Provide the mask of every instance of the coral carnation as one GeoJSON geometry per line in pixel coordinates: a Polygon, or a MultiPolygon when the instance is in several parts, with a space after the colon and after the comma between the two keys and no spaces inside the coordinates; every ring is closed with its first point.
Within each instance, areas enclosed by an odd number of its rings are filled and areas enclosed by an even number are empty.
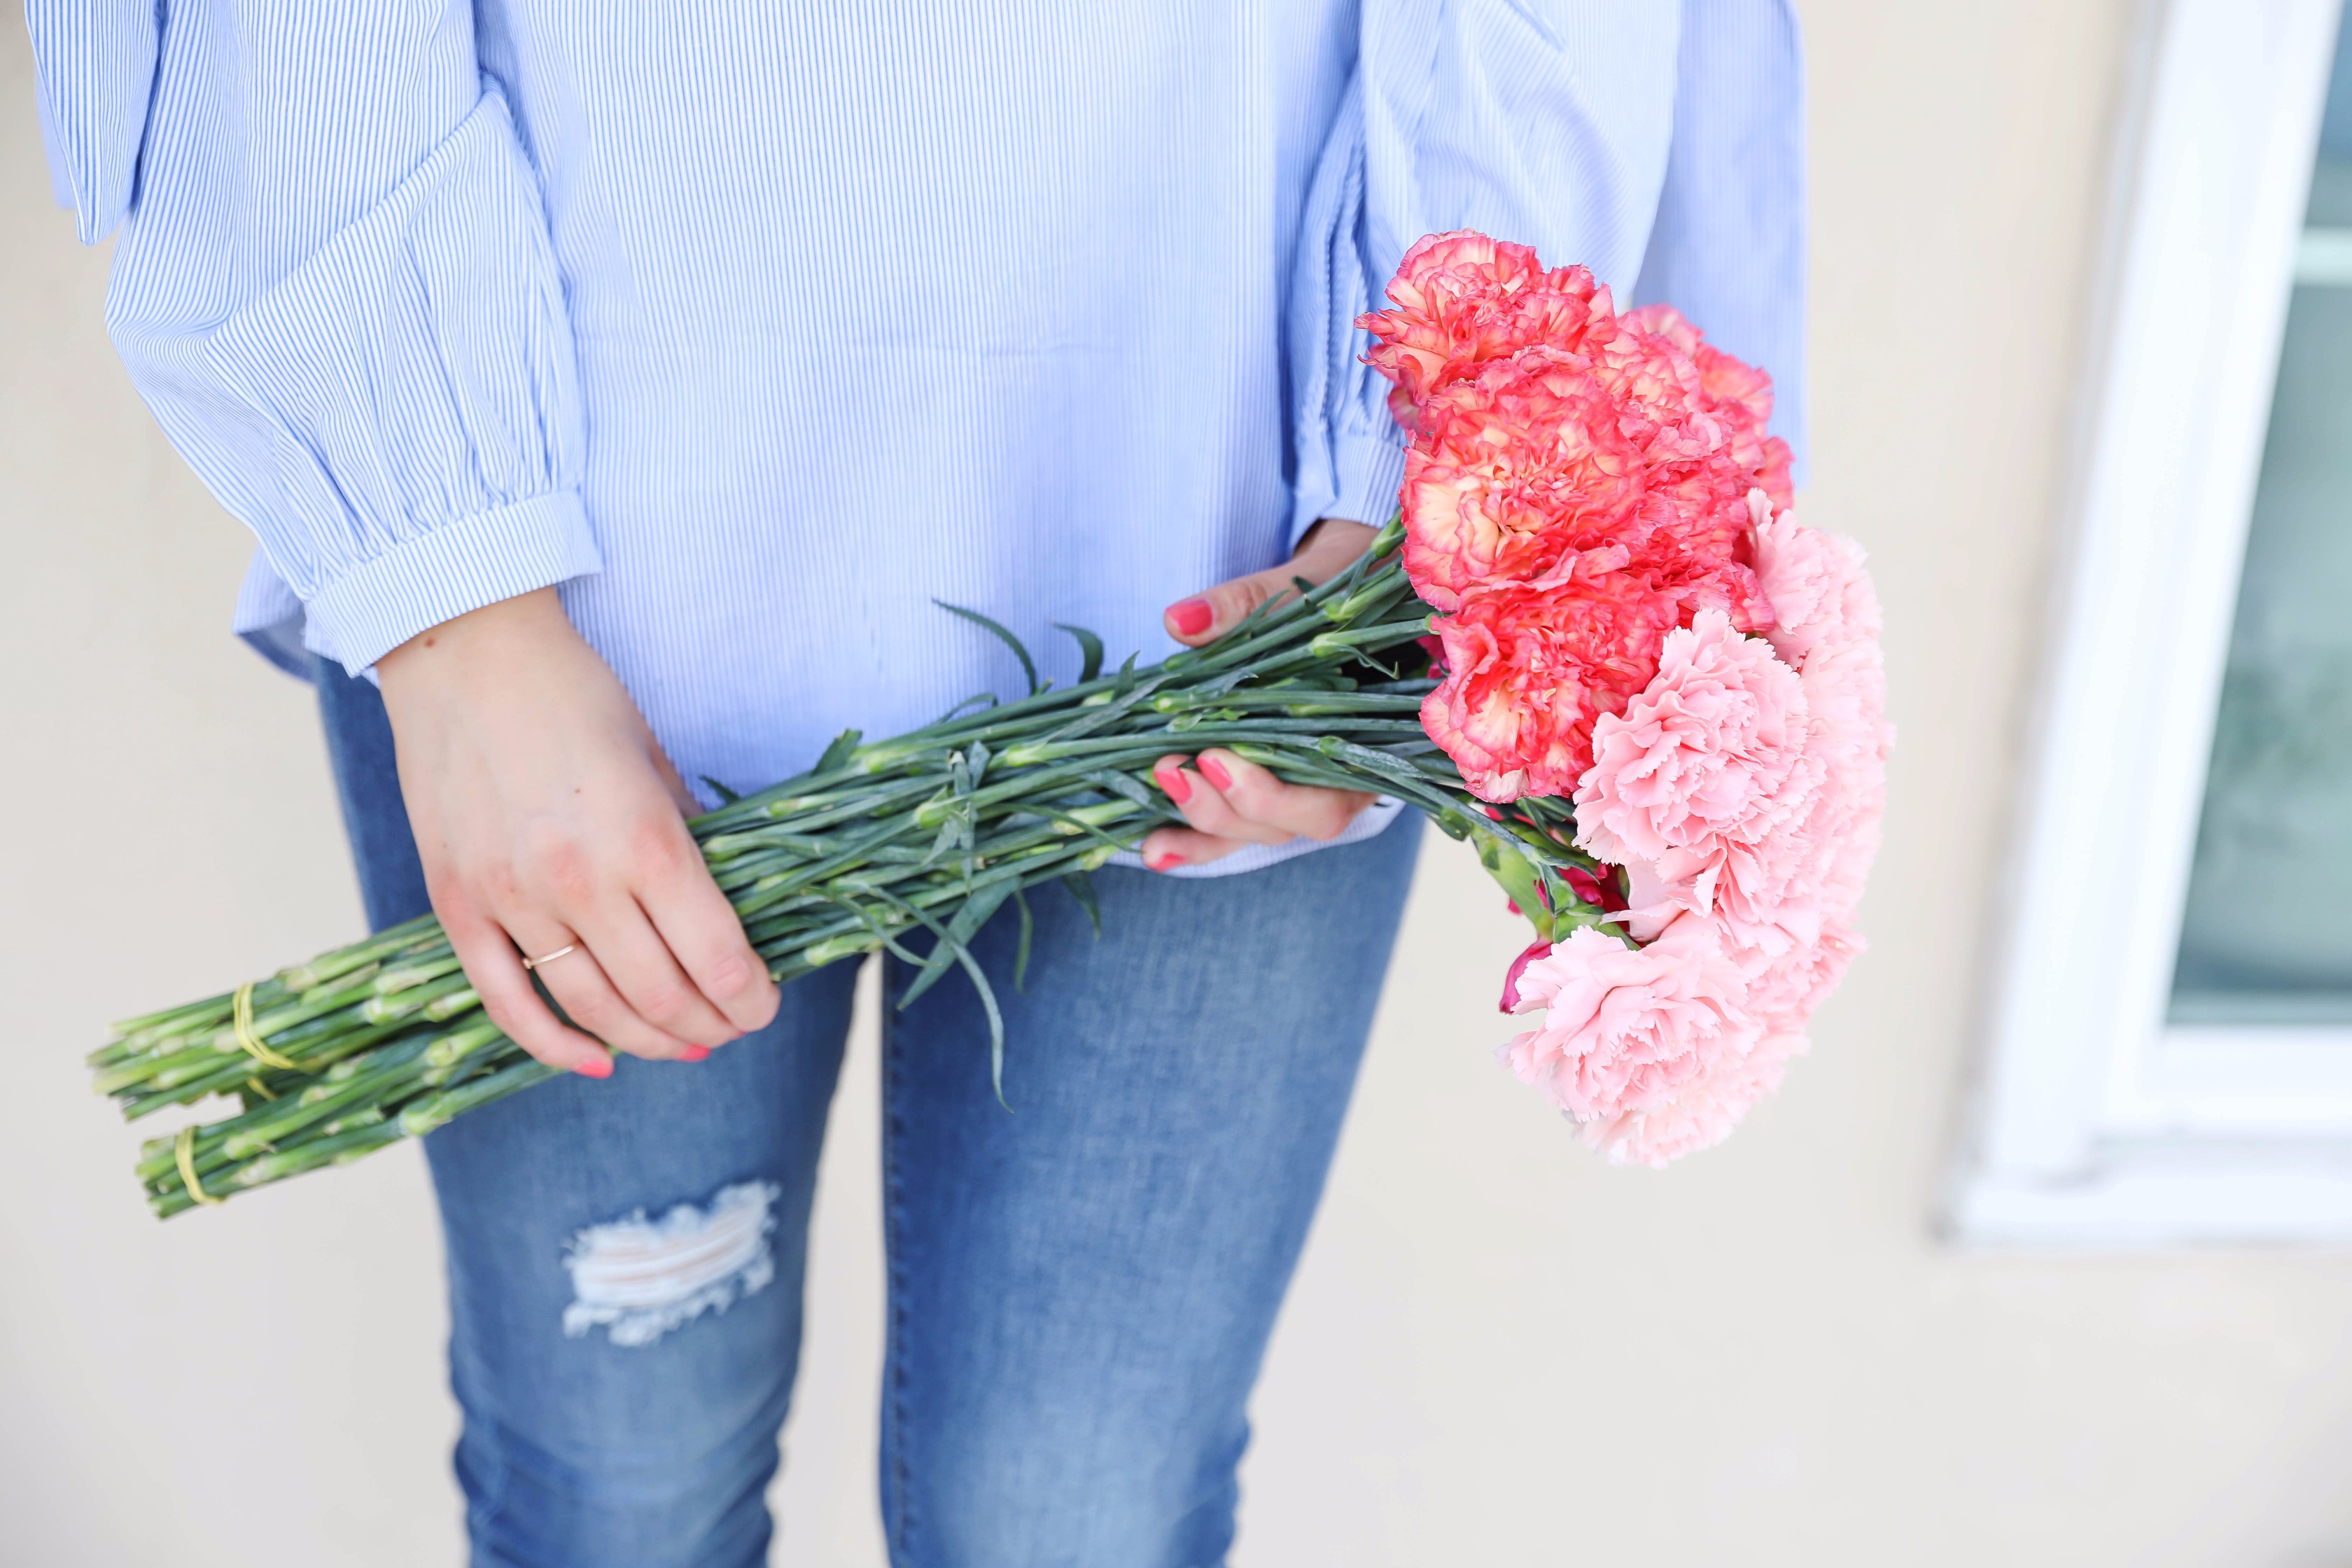
{"type": "Polygon", "coordinates": [[[1482,799],[1503,804],[1525,795],[1566,795],[1590,765],[1591,728],[1599,714],[1619,710],[1648,683],[1656,668],[1657,650],[1678,618],[1679,602],[1621,574],[1609,574],[1580,596],[1515,586],[1484,591],[1437,624],[1444,648],[1444,679],[1424,700],[1420,713],[1424,729],[1458,765],[1469,788],[1482,799]]]}
{"type": "Polygon", "coordinates": [[[1629,571],[1660,584],[1705,583],[1747,631],[1770,625],[1772,606],[1750,570],[1755,526],[1747,497],[1759,489],[1759,472],[1738,455],[1735,426],[1708,411],[1689,361],[1633,333],[1595,333],[1613,353],[1591,361],[1538,346],[1428,393],[1408,458],[1402,494],[1405,566],[1425,601],[1448,611],[1479,585],[1504,581],[1564,587],[1608,570],[1629,571]]]}
{"type": "Polygon", "coordinates": [[[1568,795],[1592,763],[1592,726],[1602,714],[1619,714],[1654,679],[1668,632],[1710,608],[1738,628],[1750,607],[1736,592],[1747,576],[1744,567],[1713,573],[1699,560],[1647,559],[1647,570],[1610,569],[1613,556],[1594,552],[1600,564],[1564,582],[1557,569],[1548,584],[1482,585],[1436,626],[1443,647],[1444,681],[1423,704],[1422,720],[1431,737],[1456,762],[1471,789],[1483,799],[1503,804],[1525,794],[1568,795]]]}
{"type": "Polygon", "coordinates": [[[1557,571],[1565,578],[1625,566],[1631,559],[1625,543],[1642,497],[1643,457],[1619,430],[1612,405],[1588,364],[1539,352],[1487,366],[1475,378],[1437,391],[1424,409],[1422,431],[1408,452],[1402,489],[1407,570],[1424,600],[1444,611],[1458,607],[1462,594],[1486,581],[1539,579],[1557,571]]]}
{"type": "Polygon", "coordinates": [[[1653,304],[1627,312],[1619,320],[1669,344],[1690,360],[1699,395],[1699,406],[1720,423],[1729,458],[1739,468],[1751,473],[1774,505],[1784,508],[1791,504],[1790,452],[1785,442],[1766,434],[1773,405],[1770,377],[1765,372],[1705,342],[1697,329],[1669,305],[1653,304]]]}
{"type": "Polygon", "coordinates": [[[1572,353],[1592,323],[1614,319],[1609,295],[1581,266],[1545,270],[1532,247],[1496,241],[1471,230],[1428,236],[1409,249],[1386,291],[1395,309],[1362,315],[1356,322],[1377,340],[1365,359],[1395,384],[1389,401],[1399,424],[1410,431],[1417,426],[1420,406],[1435,390],[1475,371],[1480,364],[1537,343],[1572,353]]]}
{"type": "Polygon", "coordinates": [[[1505,1048],[1513,1069],[1579,1120],[1611,1159],[1658,1164],[1719,1141],[1805,1048],[1804,1022],[1860,947],[1850,923],[1878,837],[1887,747],[1877,603],[1855,546],[1799,526],[1790,515],[1790,450],[1769,432],[1773,390],[1766,374],[1706,343],[1690,321],[1663,304],[1616,313],[1608,290],[1580,267],[1546,271],[1534,251],[1466,231],[1429,237],[1409,251],[1387,293],[1393,308],[1358,319],[1376,342],[1365,359],[1393,384],[1390,405],[1412,437],[1401,494],[1403,567],[1423,600],[1441,612],[1422,724],[1481,800],[1575,795],[1577,841],[1603,862],[1596,875],[1565,872],[1578,900],[1621,914],[1626,938],[1588,928],[1522,953],[1505,982],[1505,1010],[1546,1007],[1545,1022],[1505,1048]]]}

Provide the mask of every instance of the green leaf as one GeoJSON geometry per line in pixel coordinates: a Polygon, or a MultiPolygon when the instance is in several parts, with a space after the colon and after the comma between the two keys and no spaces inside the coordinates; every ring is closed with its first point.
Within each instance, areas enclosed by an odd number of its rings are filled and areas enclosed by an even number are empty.
{"type": "Polygon", "coordinates": [[[1012,892],[1012,884],[999,883],[967,900],[946,924],[947,937],[938,943],[896,1004],[901,1009],[909,1005],[943,976],[955,956],[955,944],[968,943],[1012,892]]]}
{"type": "Polygon", "coordinates": [[[1080,645],[1083,655],[1083,663],[1078,683],[1083,684],[1094,680],[1099,673],[1104,658],[1104,645],[1097,635],[1085,628],[1063,623],[1052,623],[1055,627],[1071,635],[1080,645]]]}
{"type": "Polygon", "coordinates": [[[1013,888],[1012,896],[1017,906],[1020,921],[1020,931],[1014,963],[1014,983],[1016,991],[1025,993],[1025,973],[1032,952],[1034,926],[1034,915],[1024,890],[1016,884],[1013,888]]]}
{"type": "Polygon", "coordinates": [[[1092,837],[1115,852],[1132,849],[1135,846],[1121,841],[1072,813],[1053,805],[1041,803],[1030,808],[1037,814],[1066,824],[1092,837]]]}
{"type": "MultiPolygon", "coordinates": [[[[866,908],[855,900],[818,889],[814,895],[845,910],[866,925],[880,947],[907,963],[919,967],[925,961],[924,956],[915,953],[898,942],[888,928],[866,908]]],[[[913,912],[910,908],[884,890],[879,896],[913,912]]]]}
{"type": "MultiPolygon", "coordinates": [[[[1121,691],[1109,701],[1083,709],[1076,719],[1043,738],[1043,743],[1053,744],[1085,737],[1111,725],[1151,695],[1158,686],[1156,678],[1121,691]]],[[[1124,680],[1130,671],[1123,669],[1120,676],[1124,680]]]]}
{"type": "Polygon", "coordinates": [[[1087,915],[1096,939],[1099,940],[1102,929],[1099,902],[1088,874],[1084,872],[1070,872],[1059,879],[1087,915]]]}
{"type": "Polygon", "coordinates": [[[719,796],[724,805],[732,805],[743,798],[740,793],[731,789],[722,783],[708,775],[702,775],[700,781],[715,794],[719,796]]]}
{"type": "Polygon", "coordinates": [[[998,698],[992,693],[982,692],[963,700],[934,721],[934,725],[944,724],[976,708],[992,708],[1000,705],[998,698]]]}
{"type": "MultiPolygon", "coordinates": [[[[1003,1027],[1001,1009],[984,973],[965,944],[929,914],[883,889],[877,889],[877,895],[929,928],[971,980],[986,1012],[991,1029],[991,1075],[992,1087],[1000,1104],[1011,1110],[1003,1092],[1003,1027]]],[[[898,1005],[903,1007],[908,998],[902,996],[898,1005]]]]}
{"type": "Polygon", "coordinates": [[[1130,774],[1112,769],[1090,770],[1082,776],[1088,782],[1096,784],[1108,793],[1120,796],[1139,805],[1157,809],[1160,799],[1130,774]]]}
{"type": "Polygon", "coordinates": [[[942,823],[928,854],[920,864],[927,867],[935,864],[951,853],[969,847],[971,838],[971,825],[968,814],[962,810],[950,814],[942,823]]]}
{"type": "Polygon", "coordinates": [[[862,739],[862,731],[851,727],[837,734],[827,746],[812,772],[820,774],[835,771],[845,765],[862,739]]]}
{"type": "Polygon", "coordinates": [[[1327,758],[1348,763],[1387,780],[1409,786],[1421,786],[1426,784],[1427,777],[1404,763],[1388,754],[1330,736],[1325,736],[1318,742],[1317,750],[1327,758]]]}
{"type": "Polygon", "coordinates": [[[1135,667],[1138,654],[1130,653],[1118,671],[1114,690],[1114,699],[1124,698],[1134,689],[1136,682],[1135,667]]]}
{"type": "Polygon", "coordinates": [[[1030,694],[1034,695],[1042,689],[1034,660],[1026,647],[1013,633],[998,622],[977,611],[935,599],[934,605],[986,630],[1005,643],[1015,653],[1027,679],[1030,694]]]}

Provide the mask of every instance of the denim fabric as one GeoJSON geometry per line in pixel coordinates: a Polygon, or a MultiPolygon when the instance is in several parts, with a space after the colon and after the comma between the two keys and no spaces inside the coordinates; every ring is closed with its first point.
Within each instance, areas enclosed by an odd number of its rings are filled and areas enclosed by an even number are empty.
{"type": "MultiPolygon", "coordinates": [[[[1247,1396],[1320,1191],[1410,880],[1418,817],[1370,839],[1237,878],[1184,882],[1118,868],[1097,874],[1102,934],[1058,888],[1032,898],[1037,925],[1025,992],[1011,984],[1017,922],[1000,917],[975,945],[1006,1012],[1005,1109],[990,1090],[986,1020],[971,989],[954,977],[887,1019],[882,1067],[889,1320],[879,1481],[896,1568],[1200,1568],[1223,1563],[1232,1537],[1247,1396]]],[[[425,1141],[449,1253],[452,1383],[466,1416],[457,1458],[477,1568],[730,1568],[763,1561],[772,1528],[764,1504],[797,1361],[807,1222],[824,1124],[849,1020],[855,966],[844,963],[788,984],[774,1025],[694,1066],[623,1058],[609,1082],[566,1078],[459,1120],[425,1141]],[[772,1193],[767,1264],[725,1300],[634,1344],[600,1327],[567,1333],[567,1251],[589,1227],[665,1215],[749,1182],[772,1193]]],[[[375,689],[321,666],[321,705],[372,921],[383,925],[425,905],[375,689]]]]}

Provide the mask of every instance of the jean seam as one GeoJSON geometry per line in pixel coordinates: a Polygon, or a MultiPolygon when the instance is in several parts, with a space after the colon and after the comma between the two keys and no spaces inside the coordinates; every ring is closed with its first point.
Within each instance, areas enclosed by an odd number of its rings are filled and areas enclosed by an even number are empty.
{"type": "Polygon", "coordinates": [[[459,1442],[462,1448],[467,1436],[473,1436],[478,1458],[485,1446],[489,1447],[489,1475],[480,1478],[480,1495],[467,1499],[469,1557],[505,1513],[511,1469],[499,1420],[476,1412],[480,1400],[470,1403],[460,1397],[459,1404],[464,1415],[459,1442]]]}
{"type": "Polygon", "coordinates": [[[906,1354],[907,1310],[902,1216],[904,1208],[903,1169],[900,1155],[903,1129],[898,1104],[903,1033],[889,997],[895,965],[888,953],[879,954],[883,1183],[887,1292],[886,1400],[884,1481],[895,1504],[896,1524],[888,1545],[892,1563],[901,1568],[908,1563],[912,1515],[906,1447],[908,1425],[906,1354]]]}

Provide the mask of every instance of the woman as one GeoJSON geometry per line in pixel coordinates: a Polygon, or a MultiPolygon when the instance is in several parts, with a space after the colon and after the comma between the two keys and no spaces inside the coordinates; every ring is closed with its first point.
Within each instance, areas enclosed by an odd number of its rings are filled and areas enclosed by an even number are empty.
{"type": "MultiPolygon", "coordinates": [[[[1412,238],[1472,226],[1591,266],[1622,294],[1674,299],[1723,346],[1775,372],[1792,437],[1801,265],[1797,42],[1778,0],[1305,0],[1294,5],[988,4],[694,7],[676,16],[530,0],[157,8],[34,0],[46,124],[89,241],[123,226],[109,311],[115,339],[161,423],[224,502],[261,537],[236,626],[318,689],[372,921],[437,910],[492,1017],[535,1056],[580,1075],[462,1121],[427,1141],[448,1247],[461,1478],[480,1564],[757,1563],[795,1360],[810,1191],[850,1007],[848,966],[774,986],[695,854],[683,816],[800,769],[842,728],[888,734],[1014,678],[1003,653],[931,601],[966,604],[1031,634],[1066,619],[1123,648],[1210,641],[1263,597],[1343,567],[1393,507],[1402,452],[1351,323],[1412,238]]],[[[880,1480],[896,1563],[1214,1564],[1230,1543],[1247,1394],[1330,1156],[1411,872],[1414,833],[1361,797],[1287,785],[1216,749],[1156,771],[1186,819],[1100,877],[1101,936],[1075,903],[1043,902],[1026,992],[1009,986],[1007,1112],[992,1096],[977,1005],[950,984],[887,1016],[884,1056],[890,1319],[880,1480]]],[[[982,957],[1009,970],[1011,937],[992,929],[982,957]]]]}

